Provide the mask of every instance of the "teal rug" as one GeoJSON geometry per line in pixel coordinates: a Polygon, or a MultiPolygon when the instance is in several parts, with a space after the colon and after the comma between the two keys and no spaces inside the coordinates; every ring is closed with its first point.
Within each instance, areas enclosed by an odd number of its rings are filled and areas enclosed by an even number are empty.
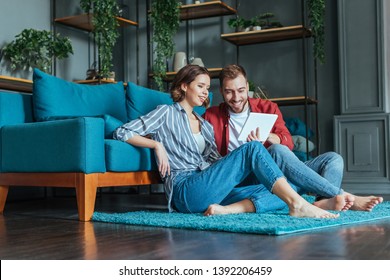
{"type": "Polygon", "coordinates": [[[390,202],[383,202],[370,212],[352,211],[341,212],[339,218],[335,219],[327,219],[297,218],[289,216],[287,211],[281,211],[264,214],[249,213],[211,216],[207,217],[200,214],[193,214],[171,213],[159,211],[139,211],[123,213],[107,213],[95,212],[92,218],[93,221],[98,222],[116,223],[134,225],[172,228],[202,230],[257,234],[270,235],[281,235],[314,230],[344,225],[349,225],[373,221],[381,219],[390,218],[390,202]]]}

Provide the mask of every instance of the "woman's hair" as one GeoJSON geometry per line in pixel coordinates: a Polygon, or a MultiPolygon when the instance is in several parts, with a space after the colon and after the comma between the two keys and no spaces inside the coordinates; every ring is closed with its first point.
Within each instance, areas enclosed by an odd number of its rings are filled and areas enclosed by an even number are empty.
{"type": "MultiPolygon", "coordinates": [[[[197,76],[203,74],[208,75],[210,78],[210,75],[208,71],[205,67],[203,67],[196,65],[192,65],[188,64],[179,70],[174,79],[171,85],[170,91],[171,95],[172,98],[174,102],[178,102],[182,101],[185,97],[185,92],[181,89],[181,85],[184,84],[190,85],[189,84],[194,81],[197,76]]],[[[210,102],[210,100],[208,96],[202,105],[203,106],[207,108],[209,106],[210,102]]]]}
{"type": "Polygon", "coordinates": [[[247,77],[245,69],[242,66],[234,64],[230,64],[232,65],[228,65],[223,68],[219,75],[220,86],[222,89],[223,85],[223,81],[226,79],[232,80],[236,78],[240,75],[242,75],[247,81],[247,77]]]}

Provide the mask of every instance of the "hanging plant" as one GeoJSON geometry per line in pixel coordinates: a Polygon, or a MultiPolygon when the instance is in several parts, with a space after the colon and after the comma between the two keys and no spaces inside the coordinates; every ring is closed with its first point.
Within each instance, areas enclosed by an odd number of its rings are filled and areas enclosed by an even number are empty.
{"type": "Polygon", "coordinates": [[[314,57],[319,60],[320,63],[323,64],[325,63],[325,51],[324,47],[325,41],[325,30],[324,25],[325,11],[325,0],[308,0],[308,8],[309,12],[308,15],[312,32],[314,37],[314,57]]]}
{"type": "Polygon", "coordinates": [[[84,12],[92,15],[92,24],[94,27],[92,31],[98,50],[99,64],[99,76],[103,78],[109,78],[113,65],[112,61],[113,59],[113,50],[119,36],[118,28],[119,24],[116,17],[119,15],[119,7],[116,0],[80,0],[80,5],[84,12]]]}
{"type": "Polygon", "coordinates": [[[10,66],[12,71],[19,70],[30,70],[33,68],[38,68],[43,71],[49,73],[51,72],[52,62],[54,57],[60,59],[67,58],[69,54],[73,54],[73,51],[70,39],[45,30],[24,29],[21,33],[15,36],[15,40],[5,46],[2,51],[4,57],[10,61],[10,66]]]}
{"type": "Polygon", "coordinates": [[[179,8],[180,4],[177,0],[154,0],[152,4],[150,18],[153,28],[153,33],[152,40],[155,44],[153,51],[155,53],[155,57],[153,65],[153,71],[154,79],[160,91],[163,90],[163,80],[166,76],[166,59],[172,57],[175,51],[174,35],[177,33],[180,21],[180,12],[179,8]]]}

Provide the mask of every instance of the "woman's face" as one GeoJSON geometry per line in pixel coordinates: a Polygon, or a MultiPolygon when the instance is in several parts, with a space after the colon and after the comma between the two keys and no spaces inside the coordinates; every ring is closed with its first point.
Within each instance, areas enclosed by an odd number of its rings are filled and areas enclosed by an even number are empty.
{"type": "Polygon", "coordinates": [[[210,85],[210,78],[208,75],[204,74],[200,74],[190,84],[182,84],[182,89],[185,93],[185,99],[187,103],[193,107],[200,106],[202,106],[207,97],[208,97],[210,85]]]}

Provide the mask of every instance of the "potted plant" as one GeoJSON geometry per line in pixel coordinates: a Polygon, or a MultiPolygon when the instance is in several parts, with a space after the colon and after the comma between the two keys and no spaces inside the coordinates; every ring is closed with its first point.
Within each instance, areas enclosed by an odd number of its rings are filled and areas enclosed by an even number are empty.
{"type": "Polygon", "coordinates": [[[15,40],[9,43],[2,49],[2,53],[5,58],[9,60],[11,71],[22,70],[29,71],[33,68],[38,68],[44,72],[51,73],[53,58],[61,59],[66,58],[73,53],[71,42],[69,38],[60,36],[60,34],[55,34],[49,31],[44,30],[24,29],[21,33],[15,36],[15,40]]]}
{"type": "Polygon", "coordinates": [[[180,3],[176,0],[153,0],[151,8],[150,19],[153,29],[153,33],[152,40],[155,44],[153,51],[155,55],[153,66],[154,79],[159,89],[163,91],[163,80],[166,76],[166,64],[167,58],[172,57],[175,51],[174,35],[176,34],[179,27],[180,19],[180,9],[179,11],[180,3]]]}
{"type": "Polygon", "coordinates": [[[117,0],[80,0],[80,5],[84,12],[92,15],[92,24],[94,27],[92,31],[95,41],[97,45],[99,62],[98,60],[98,68],[100,78],[106,78],[110,77],[113,65],[112,61],[113,59],[113,50],[119,36],[118,28],[119,24],[117,18],[120,9],[116,1],[117,0]]]}
{"type": "Polygon", "coordinates": [[[264,13],[257,16],[252,19],[252,25],[255,26],[261,26],[261,29],[268,29],[273,28],[282,27],[282,25],[279,21],[275,20],[275,14],[270,12],[266,12],[268,13],[264,13]]]}
{"type": "Polygon", "coordinates": [[[312,33],[314,37],[314,44],[313,48],[314,56],[322,65],[325,61],[325,57],[324,42],[325,41],[324,34],[325,30],[324,26],[325,8],[325,0],[308,0],[308,15],[312,33]]]}
{"type": "Polygon", "coordinates": [[[234,18],[229,19],[228,24],[229,27],[233,28],[237,32],[249,31],[250,28],[252,24],[252,21],[247,19],[245,19],[239,16],[237,16],[234,18]]]}

